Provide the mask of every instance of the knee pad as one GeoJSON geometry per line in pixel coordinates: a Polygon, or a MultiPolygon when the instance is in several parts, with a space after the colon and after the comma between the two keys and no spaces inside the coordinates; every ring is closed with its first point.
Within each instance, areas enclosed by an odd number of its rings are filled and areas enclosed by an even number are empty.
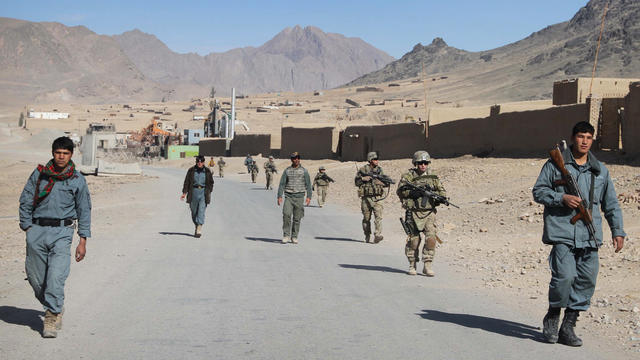
{"type": "Polygon", "coordinates": [[[436,247],[437,240],[436,237],[430,237],[426,239],[425,247],[430,250],[434,250],[436,247]]]}

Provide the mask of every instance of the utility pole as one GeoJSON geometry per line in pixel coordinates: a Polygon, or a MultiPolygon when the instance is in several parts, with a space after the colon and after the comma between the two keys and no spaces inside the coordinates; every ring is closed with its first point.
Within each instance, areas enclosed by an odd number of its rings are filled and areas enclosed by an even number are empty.
{"type": "Polygon", "coordinates": [[[601,23],[601,27],[599,37],[597,43],[596,53],[595,56],[594,65],[592,70],[592,74],[589,91],[589,94],[591,97],[592,93],[592,88],[594,80],[596,69],[598,58],[601,41],[604,28],[606,13],[607,15],[609,3],[607,2],[605,5],[601,23]]]}

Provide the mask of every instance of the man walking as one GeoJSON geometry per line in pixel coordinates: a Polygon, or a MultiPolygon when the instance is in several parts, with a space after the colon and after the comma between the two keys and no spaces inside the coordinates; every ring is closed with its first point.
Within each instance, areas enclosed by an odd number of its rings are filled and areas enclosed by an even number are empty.
{"type": "Polygon", "coordinates": [[[398,195],[405,210],[405,217],[403,225],[408,236],[405,248],[405,253],[409,262],[409,275],[416,275],[416,265],[419,261],[419,251],[421,240],[420,234],[425,233],[425,241],[422,254],[424,264],[423,274],[432,278],[435,274],[432,268],[432,264],[435,254],[436,246],[439,239],[436,232],[436,208],[439,204],[435,199],[427,197],[425,193],[419,191],[414,187],[426,189],[446,199],[446,192],[437,175],[433,174],[428,167],[431,162],[429,154],[425,151],[418,151],[414,154],[412,162],[414,167],[402,176],[397,191],[398,195]]]}
{"type": "Polygon", "coordinates": [[[300,223],[304,215],[304,206],[309,205],[312,194],[312,188],[309,175],[306,169],[300,165],[300,158],[299,153],[295,152],[290,155],[291,162],[291,166],[284,171],[281,177],[277,194],[277,203],[279,207],[283,203],[283,195],[284,195],[283,216],[283,236],[282,243],[286,243],[290,240],[294,244],[298,244],[298,238],[300,223]]]}
{"type": "Polygon", "coordinates": [[[42,336],[46,338],[55,338],[62,325],[62,317],[64,310],[64,285],[70,271],[70,251],[76,219],[80,239],[75,251],[75,260],[80,263],[86,255],[86,241],[90,237],[91,213],[91,203],[89,191],[85,178],[75,169],[75,165],[71,159],[74,149],[73,141],[66,137],[58,137],[52,144],[52,159],[45,165],[39,165],[29,178],[21,194],[19,207],[20,227],[26,234],[26,254],[25,269],[29,283],[33,289],[36,297],[44,307],[45,312],[42,336]]]}
{"type": "Polygon", "coordinates": [[[267,190],[271,190],[273,181],[274,173],[277,173],[277,169],[275,165],[274,158],[273,156],[269,156],[268,161],[265,162],[263,166],[265,171],[266,179],[266,188],[267,190]]]}
{"type": "Polygon", "coordinates": [[[381,201],[384,199],[384,188],[387,187],[378,177],[384,176],[382,168],[378,164],[378,156],[376,152],[369,152],[367,155],[368,164],[359,169],[355,178],[355,184],[358,188],[358,195],[361,199],[361,209],[363,216],[362,225],[365,237],[365,242],[370,244],[371,226],[371,216],[373,212],[375,218],[374,222],[375,226],[374,238],[373,242],[378,243],[383,240],[382,231],[382,218],[383,206],[381,201]]]}
{"type": "Polygon", "coordinates": [[[335,181],[326,174],[326,169],[324,166],[320,166],[316,175],[313,182],[313,187],[317,192],[318,202],[318,206],[322,208],[325,202],[328,189],[330,183],[335,181]]]}
{"type": "Polygon", "coordinates": [[[572,133],[572,145],[561,153],[564,166],[575,182],[583,198],[569,193],[569,187],[559,168],[552,160],[546,162],[532,190],[534,201],[544,205],[544,226],[542,242],[552,246],[549,258],[551,273],[548,296],[549,306],[548,311],[543,320],[543,335],[550,344],[558,342],[570,346],[582,346],[582,340],[573,332],[580,311],[586,311],[590,305],[590,301],[595,289],[599,265],[598,251],[602,244],[602,219],[598,206],[607,220],[612,234],[612,241],[616,253],[623,249],[625,235],[622,214],[611,177],[607,168],[589,151],[593,143],[594,127],[585,121],[575,124],[572,133]],[[576,209],[582,206],[589,212],[587,217],[575,221],[576,209]],[[561,308],[565,308],[562,324],[558,330],[561,308]],[[589,222],[593,227],[589,229],[589,222]]]}
{"type": "Polygon", "coordinates": [[[202,233],[202,226],[205,220],[205,210],[211,199],[211,194],[214,184],[213,176],[211,170],[204,165],[205,159],[201,154],[196,157],[196,165],[192,167],[188,170],[184,180],[181,198],[182,201],[186,198],[187,203],[189,203],[193,222],[195,227],[194,237],[199,238],[202,233]]]}
{"type": "Polygon", "coordinates": [[[226,165],[226,163],[222,157],[220,157],[218,163],[219,173],[219,177],[223,178],[224,176],[224,168],[226,165]]]}

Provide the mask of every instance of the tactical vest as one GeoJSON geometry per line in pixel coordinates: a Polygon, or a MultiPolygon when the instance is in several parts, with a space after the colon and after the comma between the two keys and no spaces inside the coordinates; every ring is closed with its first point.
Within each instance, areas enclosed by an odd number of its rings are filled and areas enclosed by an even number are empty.
{"type": "Polygon", "coordinates": [[[305,173],[305,169],[301,166],[296,167],[298,168],[288,167],[285,171],[287,178],[287,182],[284,188],[284,193],[297,193],[306,192],[305,173]]]}
{"type": "Polygon", "coordinates": [[[321,178],[322,174],[318,173],[315,178],[315,183],[316,181],[317,186],[328,186],[329,184],[329,182],[321,178]]]}
{"type": "MultiPolygon", "coordinates": [[[[375,184],[373,178],[371,181],[362,183],[358,189],[358,197],[376,197],[384,195],[384,186],[375,184]]],[[[375,174],[382,174],[382,170],[380,166],[377,166],[373,171],[371,166],[367,164],[359,170],[358,176],[361,177],[367,176],[368,173],[372,172],[375,174]]]]}
{"type": "MultiPolygon", "coordinates": [[[[442,188],[438,176],[430,173],[429,171],[419,175],[413,168],[402,176],[402,181],[406,181],[421,187],[426,186],[430,187],[432,192],[443,195],[441,190],[442,188]]],[[[422,206],[422,198],[414,199],[406,197],[403,197],[402,202],[404,208],[414,211],[430,211],[436,208],[434,202],[430,200],[426,201],[425,206],[422,206]]]]}

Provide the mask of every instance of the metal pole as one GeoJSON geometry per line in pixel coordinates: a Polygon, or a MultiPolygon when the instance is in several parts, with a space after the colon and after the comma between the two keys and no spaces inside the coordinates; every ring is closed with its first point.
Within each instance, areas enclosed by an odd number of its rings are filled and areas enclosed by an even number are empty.
{"type": "Polygon", "coordinates": [[[230,129],[231,127],[231,132],[229,138],[232,139],[234,138],[235,128],[235,120],[236,116],[235,111],[235,99],[236,97],[235,92],[235,88],[232,88],[231,110],[231,124],[230,129]]]}

